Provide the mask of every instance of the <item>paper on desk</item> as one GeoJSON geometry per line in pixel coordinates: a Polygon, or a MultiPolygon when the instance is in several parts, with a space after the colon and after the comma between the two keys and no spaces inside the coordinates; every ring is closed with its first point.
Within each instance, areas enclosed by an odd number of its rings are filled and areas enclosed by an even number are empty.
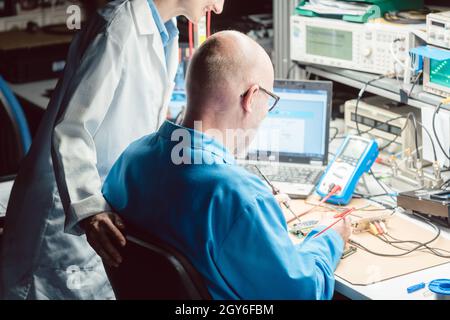
{"type": "Polygon", "coordinates": [[[311,11],[319,14],[338,15],[362,15],[366,13],[370,5],[359,3],[350,2],[346,2],[327,0],[311,0],[300,8],[311,11]]]}
{"type": "Polygon", "coordinates": [[[356,2],[347,2],[335,0],[310,0],[309,3],[311,4],[328,6],[329,7],[333,7],[337,8],[354,10],[361,9],[365,8],[366,9],[372,5],[356,2]]]}

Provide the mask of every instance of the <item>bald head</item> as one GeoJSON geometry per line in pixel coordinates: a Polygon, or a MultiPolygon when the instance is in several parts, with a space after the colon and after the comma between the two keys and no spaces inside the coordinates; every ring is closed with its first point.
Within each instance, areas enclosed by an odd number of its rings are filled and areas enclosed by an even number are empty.
{"type": "Polygon", "coordinates": [[[271,89],[273,82],[273,68],[270,58],[260,45],[244,34],[234,31],[224,31],[215,34],[206,41],[195,53],[190,63],[186,83],[188,99],[188,108],[201,112],[206,112],[210,111],[221,112],[229,111],[239,103],[240,95],[246,91],[251,85],[256,84],[271,89]]]}
{"type": "Polygon", "coordinates": [[[195,53],[190,63],[186,84],[188,103],[183,125],[199,130],[221,142],[230,150],[236,154],[247,147],[255,135],[255,131],[268,112],[269,98],[267,91],[259,89],[273,90],[273,67],[269,57],[262,47],[253,40],[242,33],[231,31],[225,31],[216,34],[209,38],[195,53]],[[200,122],[201,128],[196,127],[200,122]]]}

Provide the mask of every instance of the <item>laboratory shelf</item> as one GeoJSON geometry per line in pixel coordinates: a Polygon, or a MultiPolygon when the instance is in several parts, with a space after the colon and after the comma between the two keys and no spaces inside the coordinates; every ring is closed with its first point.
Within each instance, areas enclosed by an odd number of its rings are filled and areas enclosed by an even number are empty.
{"type": "MultiPolygon", "coordinates": [[[[378,75],[369,73],[331,67],[308,65],[305,68],[306,72],[359,89],[363,87],[367,82],[378,77],[378,75]]],[[[404,84],[403,80],[391,79],[388,78],[377,80],[367,87],[366,91],[396,101],[401,102],[400,95],[400,90],[403,89],[409,93],[412,87],[412,84],[404,84]]],[[[421,108],[435,108],[443,98],[423,91],[422,86],[420,85],[416,85],[413,90],[407,104],[414,107],[421,108]]],[[[442,107],[450,110],[450,104],[442,107]]]]}

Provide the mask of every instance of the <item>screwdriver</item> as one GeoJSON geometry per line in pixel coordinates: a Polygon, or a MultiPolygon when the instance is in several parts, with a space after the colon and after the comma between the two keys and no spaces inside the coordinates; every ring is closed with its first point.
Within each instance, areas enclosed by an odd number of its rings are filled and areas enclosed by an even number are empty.
{"type": "MultiPolygon", "coordinates": [[[[259,173],[263,178],[266,182],[271,188],[274,195],[277,195],[281,193],[279,189],[274,186],[271,182],[262,172],[259,168],[259,167],[255,165],[255,167],[259,173]]],[[[295,218],[296,219],[301,223],[303,223],[302,222],[297,215],[292,209],[290,205],[287,201],[282,201],[282,203],[295,218]]]]}

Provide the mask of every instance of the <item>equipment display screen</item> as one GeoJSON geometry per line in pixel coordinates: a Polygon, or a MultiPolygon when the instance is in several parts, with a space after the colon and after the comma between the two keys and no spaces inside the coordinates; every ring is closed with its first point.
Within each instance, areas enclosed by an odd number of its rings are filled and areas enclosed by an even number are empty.
{"type": "Polygon", "coordinates": [[[276,155],[294,158],[298,160],[309,158],[320,161],[324,158],[325,154],[327,140],[327,120],[328,96],[327,91],[321,90],[292,89],[280,87],[275,87],[274,92],[281,97],[281,99],[275,109],[271,111],[262,123],[255,138],[249,147],[249,155],[257,154],[261,157],[267,155],[276,155]]]}
{"type": "Polygon", "coordinates": [[[364,141],[352,139],[353,140],[349,140],[344,149],[342,152],[340,157],[345,158],[349,157],[347,158],[359,159],[364,153],[368,145],[368,143],[364,141]]]}
{"type": "Polygon", "coordinates": [[[430,59],[430,82],[447,88],[450,88],[450,59],[444,60],[441,61],[437,60],[430,59]]]}
{"type": "Polygon", "coordinates": [[[442,27],[440,28],[445,28],[445,23],[443,23],[435,21],[431,21],[431,24],[435,26],[442,27]]]}
{"type": "Polygon", "coordinates": [[[306,53],[308,54],[321,56],[344,60],[351,61],[353,56],[352,53],[352,45],[353,41],[352,36],[352,32],[318,27],[307,26],[306,29],[306,53]]]}

